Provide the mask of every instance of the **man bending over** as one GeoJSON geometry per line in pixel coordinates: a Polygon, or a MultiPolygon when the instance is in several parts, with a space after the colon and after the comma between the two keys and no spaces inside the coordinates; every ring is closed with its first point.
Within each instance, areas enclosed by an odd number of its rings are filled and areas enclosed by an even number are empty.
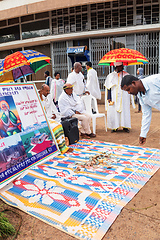
{"type": "Polygon", "coordinates": [[[137,95],[138,98],[142,107],[142,120],[141,131],[139,139],[139,142],[142,146],[146,141],[146,137],[149,130],[151,121],[152,113],[152,108],[155,108],[160,111],[160,74],[155,74],[157,75],[152,75],[140,80],[138,78],[131,75],[127,75],[122,78],[121,86],[122,90],[126,91],[130,94],[137,95]]]}

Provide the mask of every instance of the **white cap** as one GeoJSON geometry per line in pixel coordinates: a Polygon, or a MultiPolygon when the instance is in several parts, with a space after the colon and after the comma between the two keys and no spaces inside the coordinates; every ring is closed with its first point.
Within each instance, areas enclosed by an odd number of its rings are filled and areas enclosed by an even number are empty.
{"type": "Polygon", "coordinates": [[[123,65],[123,63],[121,62],[114,62],[114,65],[115,67],[123,65]]]}

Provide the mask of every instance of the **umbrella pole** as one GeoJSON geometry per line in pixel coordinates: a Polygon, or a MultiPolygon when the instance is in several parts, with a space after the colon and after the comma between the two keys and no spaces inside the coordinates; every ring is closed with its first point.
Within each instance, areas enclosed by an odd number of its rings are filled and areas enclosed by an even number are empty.
{"type": "Polygon", "coordinates": [[[122,79],[123,77],[123,61],[122,63],[122,79]]]}
{"type": "Polygon", "coordinates": [[[123,61],[122,64],[122,79],[123,77],[123,70],[124,66],[123,65],[123,61]]]}
{"type": "Polygon", "coordinates": [[[24,75],[23,74],[22,69],[21,71],[21,67],[19,67],[20,70],[23,77],[24,82],[27,82],[27,80],[26,80],[24,75]],[[25,80],[24,81],[24,79],[25,79],[25,80]]]}

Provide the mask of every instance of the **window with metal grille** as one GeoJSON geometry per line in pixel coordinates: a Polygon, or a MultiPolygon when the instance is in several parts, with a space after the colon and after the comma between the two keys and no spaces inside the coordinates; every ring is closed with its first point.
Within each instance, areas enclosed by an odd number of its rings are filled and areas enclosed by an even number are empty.
{"type": "Polygon", "coordinates": [[[159,1],[157,0],[151,1],[153,0],[136,0],[136,25],[140,25],[151,24],[159,23],[159,1]]]}
{"type": "Polygon", "coordinates": [[[83,6],[79,6],[67,8],[59,10],[56,10],[52,11],[52,34],[59,34],[63,33],[76,32],[85,31],[89,30],[88,21],[88,16],[87,5],[81,5],[83,6]]]}
{"type": "Polygon", "coordinates": [[[91,4],[90,6],[91,16],[91,29],[99,29],[114,28],[133,25],[133,0],[129,1],[123,0],[118,0],[120,1],[116,1],[104,3],[91,4]]]}
{"type": "Polygon", "coordinates": [[[136,37],[136,50],[140,51],[148,60],[150,64],[146,64],[142,67],[144,68],[144,73],[146,76],[154,74],[157,74],[159,71],[159,32],[153,32],[151,33],[137,34],[136,37]]]}

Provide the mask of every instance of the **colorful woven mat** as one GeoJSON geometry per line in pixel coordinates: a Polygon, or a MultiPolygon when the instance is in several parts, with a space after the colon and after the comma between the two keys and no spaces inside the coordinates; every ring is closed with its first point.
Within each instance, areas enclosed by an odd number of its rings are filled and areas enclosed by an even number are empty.
{"type": "Polygon", "coordinates": [[[96,141],[81,140],[75,145],[71,145],[74,149],[73,153],[64,154],[49,160],[43,164],[34,167],[3,189],[1,191],[0,197],[8,203],[18,208],[67,233],[79,239],[98,240],[102,238],[121,210],[134,196],[160,167],[160,150],[156,149],[144,148],[132,146],[114,144],[96,141]],[[100,156],[103,152],[108,153],[110,157],[99,164],[87,165],[86,163],[90,161],[90,157],[96,155],[100,156]]]}

